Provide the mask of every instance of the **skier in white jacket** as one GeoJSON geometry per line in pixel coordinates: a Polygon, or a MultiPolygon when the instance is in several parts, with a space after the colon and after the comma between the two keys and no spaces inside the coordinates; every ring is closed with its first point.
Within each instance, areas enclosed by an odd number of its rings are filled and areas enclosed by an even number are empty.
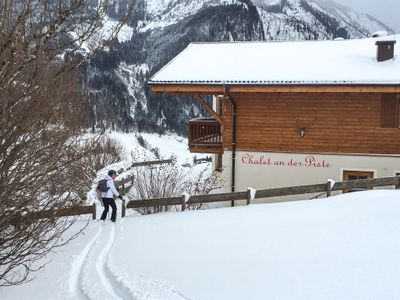
{"type": "Polygon", "coordinates": [[[111,217],[111,221],[114,222],[116,221],[116,217],[117,209],[114,198],[114,196],[119,197],[122,201],[122,197],[117,190],[115,186],[114,181],[116,177],[116,171],[111,169],[105,179],[107,180],[107,188],[108,188],[107,192],[102,192],[101,195],[104,206],[104,210],[101,216],[100,220],[101,220],[105,221],[107,214],[109,210],[109,206],[111,206],[112,210],[111,217]]]}

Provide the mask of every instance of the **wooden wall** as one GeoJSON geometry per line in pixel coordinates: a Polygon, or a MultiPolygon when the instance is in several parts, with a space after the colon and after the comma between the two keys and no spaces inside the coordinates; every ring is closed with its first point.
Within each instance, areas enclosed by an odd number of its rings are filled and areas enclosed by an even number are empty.
{"type": "MultiPolygon", "coordinates": [[[[400,154],[400,128],[381,128],[381,107],[382,95],[370,93],[359,94],[343,93],[317,93],[313,94],[285,93],[252,94],[248,93],[240,93],[230,95],[237,104],[237,150],[284,152],[342,153],[379,154],[400,154]],[[300,136],[299,132],[302,127],[306,130],[304,138],[300,136]]],[[[224,149],[231,149],[232,128],[231,105],[228,99],[224,102],[224,149]]]]}

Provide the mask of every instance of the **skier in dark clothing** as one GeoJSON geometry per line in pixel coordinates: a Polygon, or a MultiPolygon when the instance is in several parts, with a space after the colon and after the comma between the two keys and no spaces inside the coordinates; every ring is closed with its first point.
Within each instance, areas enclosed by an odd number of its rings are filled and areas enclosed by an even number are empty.
{"type": "Polygon", "coordinates": [[[116,171],[112,170],[111,169],[105,179],[107,180],[107,188],[108,188],[107,192],[102,192],[101,195],[104,206],[104,210],[101,216],[100,220],[101,220],[105,221],[107,214],[109,210],[109,206],[111,206],[112,210],[111,217],[111,221],[114,222],[116,221],[116,217],[117,209],[114,198],[114,196],[119,197],[122,201],[122,197],[117,190],[115,186],[114,181],[116,177],[116,171]]]}

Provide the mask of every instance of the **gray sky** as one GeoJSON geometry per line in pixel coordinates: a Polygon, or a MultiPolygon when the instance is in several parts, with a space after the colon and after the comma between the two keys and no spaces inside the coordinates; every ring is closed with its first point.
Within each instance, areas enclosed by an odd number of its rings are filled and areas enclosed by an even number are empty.
{"type": "Polygon", "coordinates": [[[354,10],[354,11],[367,13],[376,18],[395,30],[397,34],[400,33],[400,1],[398,0],[343,0],[333,0],[336,2],[346,6],[354,10]]]}

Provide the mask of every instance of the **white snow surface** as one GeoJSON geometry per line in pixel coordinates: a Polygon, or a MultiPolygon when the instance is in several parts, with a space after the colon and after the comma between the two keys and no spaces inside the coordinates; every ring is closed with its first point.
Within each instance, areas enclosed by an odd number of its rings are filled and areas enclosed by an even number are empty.
{"type": "Polygon", "coordinates": [[[208,155],[200,154],[194,154],[189,151],[187,138],[182,137],[175,134],[171,134],[161,135],[153,133],[137,133],[139,134],[132,133],[110,132],[109,136],[120,143],[123,146],[125,158],[129,158],[132,151],[136,151],[139,149],[145,151],[147,155],[152,156],[154,155],[149,150],[152,148],[159,148],[160,155],[163,159],[167,159],[175,155],[180,164],[188,163],[192,163],[194,156],[201,158],[205,157],[208,155]],[[142,149],[137,139],[140,134],[148,145],[148,149],[142,149]]]}
{"type": "Polygon", "coordinates": [[[372,38],[336,41],[308,41],[286,42],[230,42],[208,43],[192,43],[169,63],[151,78],[150,83],[219,84],[228,83],[232,85],[237,84],[400,84],[400,34],[386,37],[384,38],[395,40],[395,58],[384,62],[378,62],[376,57],[377,47],[374,43],[381,38],[372,38]]]}
{"type": "Polygon", "coordinates": [[[51,261],[44,270],[37,274],[36,279],[24,285],[0,289],[1,300],[24,299],[193,299],[353,299],[400,299],[400,287],[398,280],[400,273],[400,236],[398,232],[400,225],[400,190],[377,190],[347,194],[324,199],[270,204],[257,204],[240,207],[166,213],[144,216],[135,215],[117,219],[117,223],[92,221],[83,234],[64,247],[57,250],[48,257],[51,261]]]}

